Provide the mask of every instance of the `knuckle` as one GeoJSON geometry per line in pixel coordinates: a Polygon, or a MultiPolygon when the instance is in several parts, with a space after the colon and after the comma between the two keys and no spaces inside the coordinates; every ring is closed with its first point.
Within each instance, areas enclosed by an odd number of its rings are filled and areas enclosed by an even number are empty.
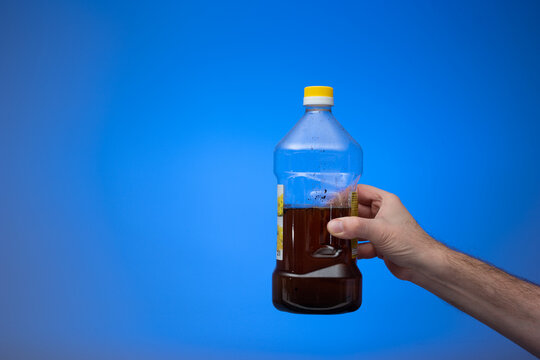
{"type": "Polygon", "coordinates": [[[389,193],[388,195],[388,199],[393,202],[398,203],[402,202],[401,201],[400,198],[396,195],[392,193],[389,193]]]}

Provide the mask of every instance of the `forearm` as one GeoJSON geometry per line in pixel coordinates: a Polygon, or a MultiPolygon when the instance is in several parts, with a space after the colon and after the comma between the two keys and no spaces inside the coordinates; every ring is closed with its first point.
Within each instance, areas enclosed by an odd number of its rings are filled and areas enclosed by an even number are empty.
{"type": "Polygon", "coordinates": [[[540,287],[512,276],[492,266],[461,253],[448,249],[443,249],[438,255],[436,259],[417,271],[412,281],[468,314],[474,317],[510,339],[537,356],[540,356],[540,287]]]}

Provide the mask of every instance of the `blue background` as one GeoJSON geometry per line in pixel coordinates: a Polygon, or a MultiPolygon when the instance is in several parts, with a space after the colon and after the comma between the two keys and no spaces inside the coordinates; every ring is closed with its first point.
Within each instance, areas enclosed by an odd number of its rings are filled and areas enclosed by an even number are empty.
{"type": "Polygon", "coordinates": [[[1,357],[135,358],[336,359],[443,358],[529,358],[524,350],[420,288],[392,277],[379,259],[359,262],[364,278],[364,303],[357,313],[335,316],[303,316],[278,312],[271,305],[271,275],[275,262],[276,183],[272,170],[272,149],[302,115],[302,90],[306,85],[327,85],[335,87],[335,116],[364,148],[364,175],[361,181],[396,193],[427,231],[449,245],[487,260],[514,274],[539,282],[540,224],[540,144],[540,6],[538,2],[363,2],[53,1],[43,2],[2,1],[0,8],[0,349],[1,357]]]}

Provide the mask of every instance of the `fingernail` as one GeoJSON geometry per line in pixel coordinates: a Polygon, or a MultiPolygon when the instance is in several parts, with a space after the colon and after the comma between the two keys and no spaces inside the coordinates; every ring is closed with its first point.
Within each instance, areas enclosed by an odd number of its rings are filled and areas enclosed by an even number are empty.
{"type": "Polygon", "coordinates": [[[344,228],[343,229],[343,224],[341,220],[333,220],[328,223],[328,230],[332,233],[339,233],[343,232],[344,228]]]}

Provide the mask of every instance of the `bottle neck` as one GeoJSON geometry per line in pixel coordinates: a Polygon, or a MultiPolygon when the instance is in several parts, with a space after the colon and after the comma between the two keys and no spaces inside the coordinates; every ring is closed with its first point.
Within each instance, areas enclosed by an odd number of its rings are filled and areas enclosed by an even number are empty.
{"type": "Polygon", "coordinates": [[[324,105],[306,105],[305,108],[306,113],[313,112],[322,112],[320,111],[332,112],[332,106],[324,105]]]}

